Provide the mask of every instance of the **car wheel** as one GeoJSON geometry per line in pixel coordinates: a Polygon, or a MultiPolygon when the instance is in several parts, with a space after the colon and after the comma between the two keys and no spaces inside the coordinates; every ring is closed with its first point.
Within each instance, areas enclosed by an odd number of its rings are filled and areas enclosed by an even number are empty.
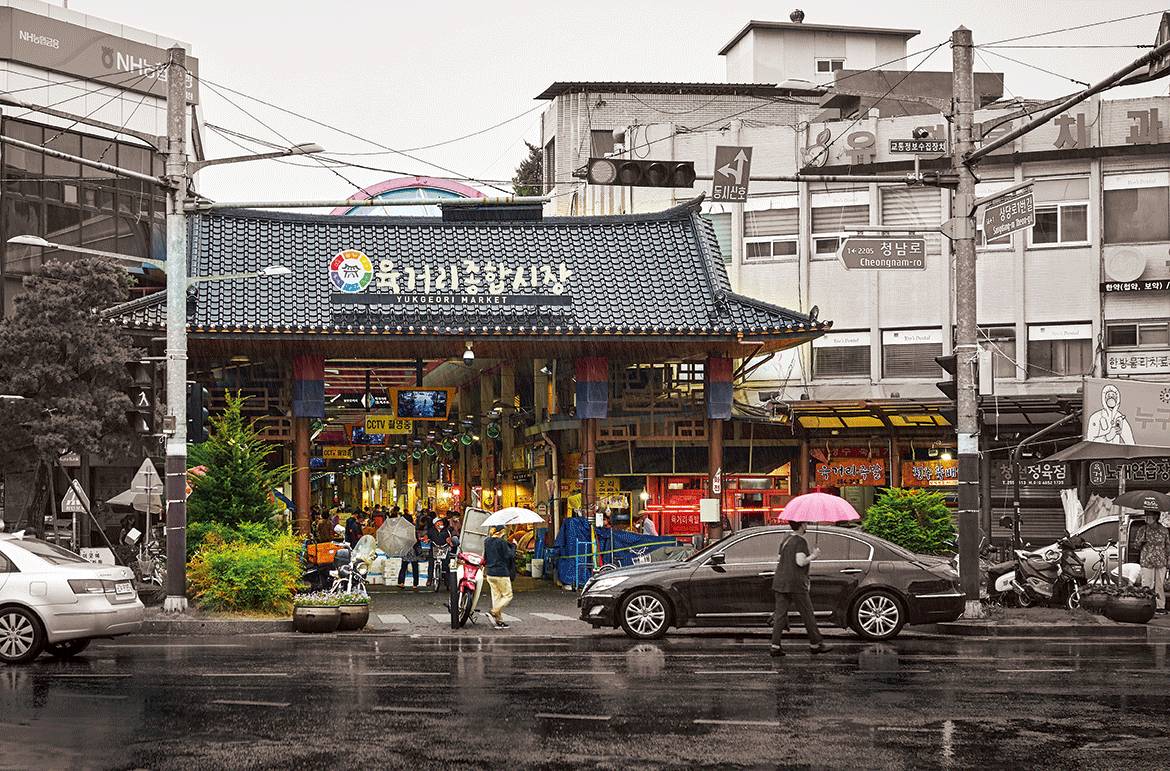
{"type": "Polygon", "coordinates": [[[856,634],[867,640],[885,640],[895,637],[900,631],[905,622],[905,613],[897,597],[886,591],[873,591],[863,595],[854,603],[850,615],[850,626],[856,634]]]}
{"type": "Polygon", "coordinates": [[[0,662],[7,664],[22,664],[32,661],[42,652],[46,641],[45,634],[37,617],[29,610],[18,607],[9,607],[0,610],[0,662]]]}
{"type": "Polygon", "coordinates": [[[657,592],[639,589],[627,597],[620,607],[620,622],[623,629],[628,636],[635,639],[660,639],[666,632],[671,622],[671,613],[667,600],[657,592]]]}
{"type": "Polygon", "coordinates": [[[90,639],[74,639],[61,642],[47,644],[45,651],[49,656],[56,658],[67,658],[78,655],[86,649],[90,643],[90,639]]]}

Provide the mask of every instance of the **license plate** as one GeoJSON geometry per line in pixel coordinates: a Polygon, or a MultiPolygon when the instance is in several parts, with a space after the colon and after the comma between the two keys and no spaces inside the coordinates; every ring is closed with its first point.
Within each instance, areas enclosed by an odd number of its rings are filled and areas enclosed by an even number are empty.
{"type": "Polygon", "coordinates": [[[125,595],[132,594],[134,593],[132,582],[126,581],[116,583],[115,590],[117,595],[125,595]]]}

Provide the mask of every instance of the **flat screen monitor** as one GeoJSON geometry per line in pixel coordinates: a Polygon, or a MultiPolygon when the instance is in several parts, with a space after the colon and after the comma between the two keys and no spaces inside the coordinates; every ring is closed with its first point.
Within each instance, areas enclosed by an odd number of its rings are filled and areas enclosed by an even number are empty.
{"type": "Polygon", "coordinates": [[[448,419],[451,399],[451,389],[443,388],[402,388],[393,390],[392,395],[395,408],[395,416],[400,419],[427,420],[444,421],[448,419]]]}
{"type": "Polygon", "coordinates": [[[350,444],[367,446],[370,445],[385,445],[388,437],[384,434],[368,434],[365,430],[364,426],[356,425],[351,425],[349,428],[350,444]]]}

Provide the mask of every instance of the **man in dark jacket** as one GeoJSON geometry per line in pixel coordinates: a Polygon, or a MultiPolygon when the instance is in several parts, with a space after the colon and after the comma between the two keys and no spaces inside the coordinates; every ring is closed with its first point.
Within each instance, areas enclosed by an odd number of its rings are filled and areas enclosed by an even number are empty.
{"type": "Polygon", "coordinates": [[[503,620],[503,611],[512,600],[513,596],[511,579],[515,573],[515,547],[503,538],[504,528],[496,527],[491,529],[489,536],[485,541],[486,580],[491,591],[492,599],[491,615],[496,629],[506,629],[510,627],[503,620]]]}
{"type": "Polygon", "coordinates": [[[355,512],[346,520],[345,527],[345,538],[352,549],[363,534],[363,528],[360,518],[360,512],[355,512]]]}
{"type": "Polygon", "coordinates": [[[788,614],[790,606],[794,605],[801,615],[809,640],[812,653],[824,653],[827,649],[818,630],[809,592],[808,566],[821,554],[819,548],[811,549],[804,537],[807,527],[805,522],[791,522],[792,534],[782,543],[773,581],[775,604],[770,655],[774,657],[785,655],[781,645],[782,633],[788,626],[788,614]]]}

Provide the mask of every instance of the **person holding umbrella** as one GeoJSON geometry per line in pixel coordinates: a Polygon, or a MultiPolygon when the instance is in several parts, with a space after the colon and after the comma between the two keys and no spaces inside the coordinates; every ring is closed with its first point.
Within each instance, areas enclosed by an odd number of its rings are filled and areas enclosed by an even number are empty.
{"type": "Polygon", "coordinates": [[[1135,533],[1132,546],[1140,548],[1139,563],[1142,569],[1142,579],[1144,584],[1153,588],[1156,594],[1156,612],[1163,614],[1167,612],[1165,586],[1167,566],[1170,561],[1170,532],[1161,524],[1159,511],[1146,510],[1145,515],[1145,525],[1135,533]]]}
{"type": "Polygon", "coordinates": [[[824,653],[829,649],[818,630],[809,592],[808,566],[821,554],[819,548],[810,548],[805,537],[808,522],[838,522],[860,519],[859,515],[848,502],[836,496],[823,493],[809,493],[792,499],[784,508],[782,517],[790,523],[793,533],[781,546],[773,582],[775,604],[770,655],[776,657],[785,655],[781,642],[783,632],[787,629],[789,608],[795,606],[800,613],[809,638],[811,654],[824,653]]]}

